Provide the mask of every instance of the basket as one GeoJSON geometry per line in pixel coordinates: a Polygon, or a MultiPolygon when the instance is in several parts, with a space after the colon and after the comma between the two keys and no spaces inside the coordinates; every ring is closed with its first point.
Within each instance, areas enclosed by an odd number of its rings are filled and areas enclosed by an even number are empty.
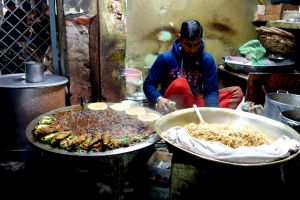
{"type": "Polygon", "coordinates": [[[290,55],[294,53],[295,53],[296,47],[295,36],[291,33],[278,28],[272,27],[267,27],[261,26],[263,27],[255,28],[258,33],[258,37],[260,41],[265,48],[273,53],[281,54],[286,55],[290,55]]]}
{"type": "Polygon", "coordinates": [[[284,54],[286,55],[293,54],[295,51],[296,46],[295,41],[289,38],[284,37],[276,35],[264,34],[260,35],[259,34],[259,39],[264,47],[270,51],[274,53],[284,54]]]}

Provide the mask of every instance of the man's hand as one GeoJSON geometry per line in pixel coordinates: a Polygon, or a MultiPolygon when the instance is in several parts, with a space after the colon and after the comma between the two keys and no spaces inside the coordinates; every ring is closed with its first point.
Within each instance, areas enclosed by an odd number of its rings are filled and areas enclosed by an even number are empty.
{"type": "Polygon", "coordinates": [[[156,109],[160,112],[164,113],[168,113],[176,110],[176,102],[175,102],[163,97],[162,97],[157,101],[156,105],[156,109]]]}

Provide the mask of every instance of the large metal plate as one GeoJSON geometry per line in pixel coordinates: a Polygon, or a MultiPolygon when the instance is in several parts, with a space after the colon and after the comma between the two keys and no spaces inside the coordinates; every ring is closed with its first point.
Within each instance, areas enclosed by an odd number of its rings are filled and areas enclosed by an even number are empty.
{"type": "MultiPolygon", "coordinates": [[[[261,116],[254,114],[241,111],[228,109],[224,108],[199,108],[204,120],[210,123],[237,123],[241,125],[246,124],[257,128],[267,135],[270,139],[275,140],[283,135],[285,135],[300,142],[300,135],[294,130],[288,126],[280,122],[261,116]]],[[[228,162],[210,158],[203,156],[183,148],[177,146],[170,142],[165,136],[165,132],[172,127],[177,126],[182,126],[186,124],[191,122],[198,123],[199,121],[195,112],[192,108],[187,108],[189,109],[184,109],[173,112],[166,115],[157,120],[155,124],[155,128],[158,134],[169,144],[181,150],[194,155],[200,158],[205,159],[211,161],[233,165],[244,166],[255,166],[270,165],[278,163],[282,163],[292,159],[298,155],[300,151],[298,151],[288,157],[284,159],[266,163],[259,163],[249,164],[228,162]]]]}
{"type": "MultiPolygon", "coordinates": [[[[42,116],[47,115],[51,115],[58,112],[62,111],[66,111],[74,109],[78,109],[79,105],[73,105],[75,106],[70,106],[57,109],[51,111],[43,114],[39,116],[33,120],[29,123],[26,129],[26,136],[30,143],[39,148],[46,151],[65,155],[76,156],[92,157],[99,156],[97,157],[104,156],[109,156],[122,154],[142,149],[147,147],[153,145],[161,139],[159,135],[154,131],[150,138],[144,142],[136,144],[135,145],[123,148],[118,148],[118,149],[103,151],[105,152],[88,153],[70,152],[64,149],[51,147],[50,145],[44,144],[40,142],[35,140],[33,137],[32,132],[34,128],[38,123],[42,116]]],[[[146,111],[153,112],[158,114],[162,115],[156,111],[149,108],[144,107],[146,111]]]]}
{"type": "Polygon", "coordinates": [[[225,62],[227,66],[233,70],[243,73],[258,72],[262,72],[279,71],[285,71],[290,70],[295,68],[295,61],[294,61],[290,59],[285,59],[279,62],[276,62],[267,58],[264,58],[262,62],[266,63],[264,64],[254,64],[251,62],[246,63],[235,61],[233,61],[229,59],[225,55],[224,59],[224,63],[225,62]]]}

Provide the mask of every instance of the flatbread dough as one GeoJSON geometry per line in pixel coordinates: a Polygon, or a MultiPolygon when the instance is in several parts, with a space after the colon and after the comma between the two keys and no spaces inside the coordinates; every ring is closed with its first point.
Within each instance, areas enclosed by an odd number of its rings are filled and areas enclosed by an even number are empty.
{"type": "Polygon", "coordinates": [[[105,110],[109,107],[108,106],[106,103],[102,102],[97,102],[93,103],[88,104],[88,106],[87,107],[91,110],[105,110]]]}
{"type": "Polygon", "coordinates": [[[145,113],[146,112],[144,108],[140,106],[130,106],[132,107],[127,108],[125,112],[127,113],[125,114],[132,115],[140,115],[145,113]]]}
{"type": "Polygon", "coordinates": [[[142,121],[149,122],[153,122],[161,117],[159,114],[151,112],[146,112],[143,114],[138,115],[138,119],[142,121]]]}
{"type": "Polygon", "coordinates": [[[113,110],[118,111],[125,111],[128,107],[129,109],[129,105],[121,103],[115,103],[108,106],[113,110]]]}

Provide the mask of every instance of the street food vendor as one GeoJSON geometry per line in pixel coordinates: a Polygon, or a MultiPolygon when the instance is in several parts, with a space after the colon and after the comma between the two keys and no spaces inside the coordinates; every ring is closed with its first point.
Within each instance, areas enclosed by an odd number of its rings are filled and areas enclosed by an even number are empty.
{"type": "Polygon", "coordinates": [[[218,74],[215,62],[213,56],[204,50],[203,33],[203,27],[196,19],[189,19],[182,23],[179,36],[173,43],[173,48],[159,55],[149,70],[148,74],[143,84],[143,89],[146,96],[153,105],[155,105],[157,110],[164,112],[170,112],[176,109],[190,108],[194,104],[200,107],[206,106],[209,107],[219,107],[235,109],[242,100],[243,96],[243,93],[240,87],[235,86],[224,88],[219,90],[218,85],[218,74]]]}

